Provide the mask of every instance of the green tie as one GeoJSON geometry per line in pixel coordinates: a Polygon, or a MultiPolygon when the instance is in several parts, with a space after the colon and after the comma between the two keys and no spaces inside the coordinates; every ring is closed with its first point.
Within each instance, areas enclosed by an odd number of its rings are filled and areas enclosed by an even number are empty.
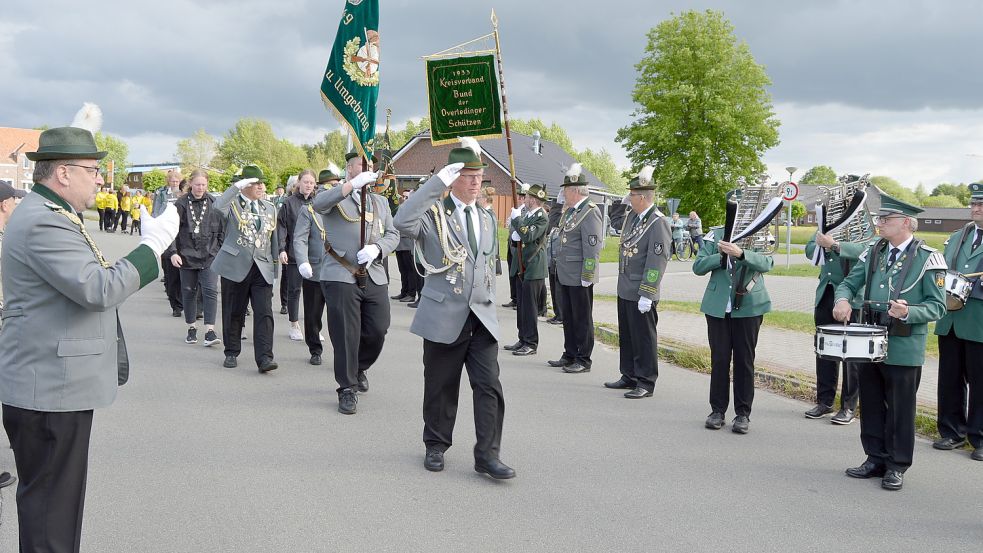
{"type": "Polygon", "coordinates": [[[254,217],[254,224],[257,231],[261,231],[261,220],[258,216],[258,210],[256,206],[256,201],[250,201],[250,209],[254,217]]]}
{"type": "Polygon", "coordinates": [[[464,210],[465,211],[468,240],[471,250],[474,256],[477,257],[478,253],[478,249],[477,242],[472,223],[471,206],[466,206],[464,210]]]}
{"type": "Polygon", "coordinates": [[[576,208],[572,207],[568,208],[565,216],[565,222],[569,222],[571,220],[576,208]]]}

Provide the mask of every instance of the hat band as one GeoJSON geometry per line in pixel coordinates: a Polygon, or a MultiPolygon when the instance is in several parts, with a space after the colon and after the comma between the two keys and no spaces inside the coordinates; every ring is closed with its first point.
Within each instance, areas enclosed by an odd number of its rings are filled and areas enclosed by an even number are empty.
{"type": "Polygon", "coordinates": [[[64,145],[54,144],[55,145],[40,146],[36,152],[40,154],[45,153],[74,154],[85,154],[89,153],[94,154],[101,153],[91,146],[85,145],[74,145],[68,144],[64,145]]]}

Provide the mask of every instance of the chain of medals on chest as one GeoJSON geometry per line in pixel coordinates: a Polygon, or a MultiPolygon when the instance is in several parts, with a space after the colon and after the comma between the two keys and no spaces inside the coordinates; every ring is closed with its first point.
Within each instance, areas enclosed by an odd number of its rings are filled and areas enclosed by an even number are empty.
{"type": "Polygon", "coordinates": [[[638,244],[648,228],[647,221],[644,220],[637,223],[632,230],[625,235],[622,239],[621,245],[622,253],[620,261],[621,266],[619,271],[625,272],[630,261],[633,257],[639,253],[639,249],[638,244]]]}
{"type": "MultiPolygon", "coordinates": [[[[453,292],[458,295],[463,294],[464,266],[464,261],[458,261],[452,269],[445,274],[445,279],[454,287],[453,292]],[[460,279],[462,285],[457,285],[460,279]]],[[[490,291],[493,285],[491,265],[492,262],[488,252],[483,252],[489,265],[484,272],[484,281],[486,288],[490,291]]],[[[457,216],[453,215],[453,211],[446,209],[446,213],[450,218],[455,229],[461,236],[467,233],[457,216]]],[[[476,214],[481,222],[482,235],[484,236],[490,231],[487,220],[483,220],[476,212],[476,214]]],[[[463,259],[466,260],[467,256],[466,250],[463,243],[455,247],[456,250],[463,252],[463,259]]],[[[445,265],[449,265],[450,261],[445,253],[443,260],[445,265]]]]}
{"type": "Polygon", "coordinates": [[[274,224],[273,216],[265,212],[259,213],[252,213],[247,204],[241,211],[238,209],[232,209],[237,219],[239,232],[239,236],[237,240],[237,244],[244,247],[254,247],[259,248],[263,246],[264,241],[271,235],[274,224]],[[262,221],[258,230],[256,221],[262,221]]]}
{"type": "Polygon", "coordinates": [[[200,234],[201,224],[207,212],[208,208],[207,202],[203,201],[196,202],[196,201],[189,202],[189,212],[192,224],[192,234],[196,236],[200,234]],[[198,202],[201,206],[201,207],[199,212],[196,217],[194,205],[198,202]]]}
{"type": "MultiPolygon", "coordinates": [[[[890,258],[889,250],[886,254],[884,271],[887,276],[887,288],[889,293],[893,293],[894,289],[893,278],[901,269],[905,260],[908,255],[908,251],[906,250],[900,253],[893,266],[887,264],[887,262],[890,258]]],[[[885,284],[881,283],[878,287],[885,288],[885,284]]]]}

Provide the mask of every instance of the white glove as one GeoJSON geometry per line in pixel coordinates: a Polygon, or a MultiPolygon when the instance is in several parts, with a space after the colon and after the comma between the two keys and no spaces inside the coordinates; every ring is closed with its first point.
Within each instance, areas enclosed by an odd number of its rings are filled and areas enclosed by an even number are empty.
{"type": "Polygon", "coordinates": [[[356,256],[358,264],[365,264],[369,263],[378,257],[382,251],[376,244],[368,244],[358,251],[356,256]]]}
{"type": "Polygon", "coordinates": [[[521,238],[518,233],[519,232],[513,231],[511,235],[512,242],[513,241],[519,241],[522,239],[521,238]]]}
{"type": "Polygon", "coordinates": [[[257,178],[246,178],[248,179],[243,179],[236,182],[235,185],[240,191],[249,186],[259,181],[257,178]]]}
{"type": "Polygon", "coordinates": [[[640,313],[646,313],[650,311],[653,303],[652,300],[646,297],[641,297],[638,301],[638,309],[640,313]]]}
{"type": "Polygon", "coordinates": [[[354,191],[355,190],[361,190],[364,186],[377,180],[377,172],[363,172],[351,179],[350,183],[354,191]]]}
{"type": "Polygon", "coordinates": [[[312,267],[309,263],[305,262],[298,265],[298,270],[302,277],[306,279],[311,279],[313,276],[313,272],[312,267]]]}
{"type": "Polygon", "coordinates": [[[510,219],[514,219],[517,218],[521,216],[522,212],[521,208],[512,208],[510,215],[510,219]]]}
{"type": "Polygon", "coordinates": [[[581,283],[582,287],[588,287],[592,285],[593,283],[589,281],[583,281],[582,279],[581,283]]]}
{"type": "Polygon", "coordinates": [[[464,163],[454,163],[446,166],[437,173],[438,178],[447,186],[450,186],[458,177],[464,166],[464,163]]]}
{"type": "Polygon", "coordinates": [[[152,249],[158,257],[163,253],[174,240],[178,231],[180,221],[178,213],[174,205],[170,203],[158,217],[150,217],[144,205],[140,206],[142,234],[141,245],[146,245],[152,249]]]}

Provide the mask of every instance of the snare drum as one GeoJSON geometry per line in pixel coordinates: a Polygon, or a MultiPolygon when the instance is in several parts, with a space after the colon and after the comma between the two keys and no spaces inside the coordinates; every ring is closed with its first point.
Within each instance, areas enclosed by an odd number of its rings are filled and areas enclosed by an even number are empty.
{"type": "Polygon", "coordinates": [[[815,348],[817,356],[823,359],[838,361],[880,362],[886,358],[888,346],[888,333],[886,327],[874,325],[851,324],[847,325],[822,325],[817,327],[815,338],[815,348]]]}
{"type": "Polygon", "coordinates": [[[958,272],[953,270],[947,270],[945,277],[946,305],[948,311],[954,311],[962,309],[972,292],[973,286],[973,282],[958,272]]]}

